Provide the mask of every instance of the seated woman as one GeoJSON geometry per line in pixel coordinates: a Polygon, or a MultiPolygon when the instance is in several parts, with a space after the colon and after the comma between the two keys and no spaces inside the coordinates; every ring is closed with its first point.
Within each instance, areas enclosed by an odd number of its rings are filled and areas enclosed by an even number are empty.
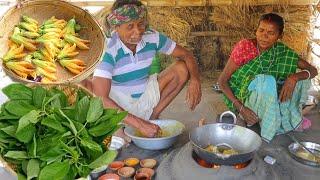
{"type": "Polygon", "coordinates": [[[281,42],[277,41],[282,37],[284,26],[284,22],[282,17],[276,14],[270,13],[261,16],[257,30],[255,39],[246,39],[242,40],[236,44],[224,69],[218,80],[221,89],[225,96],[225,102],[230,109],[238,112],[247,125],[251,126],[259,122],[261,129],[261,135],[263,139],[269,142],[276,134],[284,133],[298,128],[302,122],[302,114],[301,116],[302,105],[307,98],[307,91],[310,85],[310,78],[317,76],[317,69],[311,65],[306,61],[299,58],[298,54],[281,42]]]}

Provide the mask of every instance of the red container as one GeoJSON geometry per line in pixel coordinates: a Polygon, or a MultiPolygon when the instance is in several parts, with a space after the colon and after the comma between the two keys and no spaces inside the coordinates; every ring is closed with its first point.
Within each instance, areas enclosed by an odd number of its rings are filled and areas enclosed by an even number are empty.
{"type": "Polygon", "coordinates": [[[111,173],[107,173],[109,174],[104,174],[103,176],[99,177],[99,179],[97,180],[120,180],[120,178],[117,174],[111,173]]]}

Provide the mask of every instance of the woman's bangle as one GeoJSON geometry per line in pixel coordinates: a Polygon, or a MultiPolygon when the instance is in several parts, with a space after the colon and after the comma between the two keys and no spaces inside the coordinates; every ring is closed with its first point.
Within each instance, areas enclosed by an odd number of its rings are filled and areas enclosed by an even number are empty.
{"type": "Polygon", "coordinates": [[[232,101],[232,107],[235,107],[234,103],[239,100],[234,100],[236,101],[232,101]]]}
{"type": "Polygon", "coordinates": [[[239,113],[240,114],[244,107],[243,103],[240,108],[239,113]]]}
{"type": "Polygon", "coordinates": [[[310,79],[311,78],[311,74],[309,70],[305,69],[303,70],[301,70],[308,73],[308,78],[306,79],[310,79]]]}

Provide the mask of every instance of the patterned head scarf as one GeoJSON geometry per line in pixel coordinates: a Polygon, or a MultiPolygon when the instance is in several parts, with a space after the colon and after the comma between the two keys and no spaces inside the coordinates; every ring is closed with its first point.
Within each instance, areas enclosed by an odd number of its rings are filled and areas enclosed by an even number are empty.
{"type": "Polygon", "coordinates": [[[130,21],[143,18],[146,18],[147,12],[147,8],[143,5],[139,6],[132,4],[127,4],[111,12],[107,18],[109,24],[113,26],[118,25],[119,25],[130,22],[130,21]]]}

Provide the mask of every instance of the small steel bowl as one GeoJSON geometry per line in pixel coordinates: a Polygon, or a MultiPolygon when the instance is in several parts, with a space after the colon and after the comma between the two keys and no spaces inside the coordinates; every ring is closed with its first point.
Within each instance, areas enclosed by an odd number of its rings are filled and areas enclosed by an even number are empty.
{"type": "Polygon", "coordinates": [[[292,143],[288,146],[289,154],[297,161],[303,164],[316,167],[320,167],[320,145],[312,142],[301,142],[305,147],[314,152],[314,154],[318,156],[319,157],[318,161],[314,161],[306,158],[301,157],[301,155],[299,155],[299,151],[301,154],[301,152],[310,153],[305,151],[299,144],[294,142],[295,143],[292,143]]]}
{"type": "Polygon", "coordinates": [[[121,150],[121,149],[125,144],[125,140],[123,138],[115,136],[112,136],[110,144],[108,148],[110,150],[119,150],[117,151],[121,150]]]}
{"type": "Polygon", "coordinates": [[[306,99],[305,105],[308,105],[306,106],[310,105],[314,105],[318,103],[318,101],[315,96],[309,95],[308,94],[307,101],[306,99]]]}

